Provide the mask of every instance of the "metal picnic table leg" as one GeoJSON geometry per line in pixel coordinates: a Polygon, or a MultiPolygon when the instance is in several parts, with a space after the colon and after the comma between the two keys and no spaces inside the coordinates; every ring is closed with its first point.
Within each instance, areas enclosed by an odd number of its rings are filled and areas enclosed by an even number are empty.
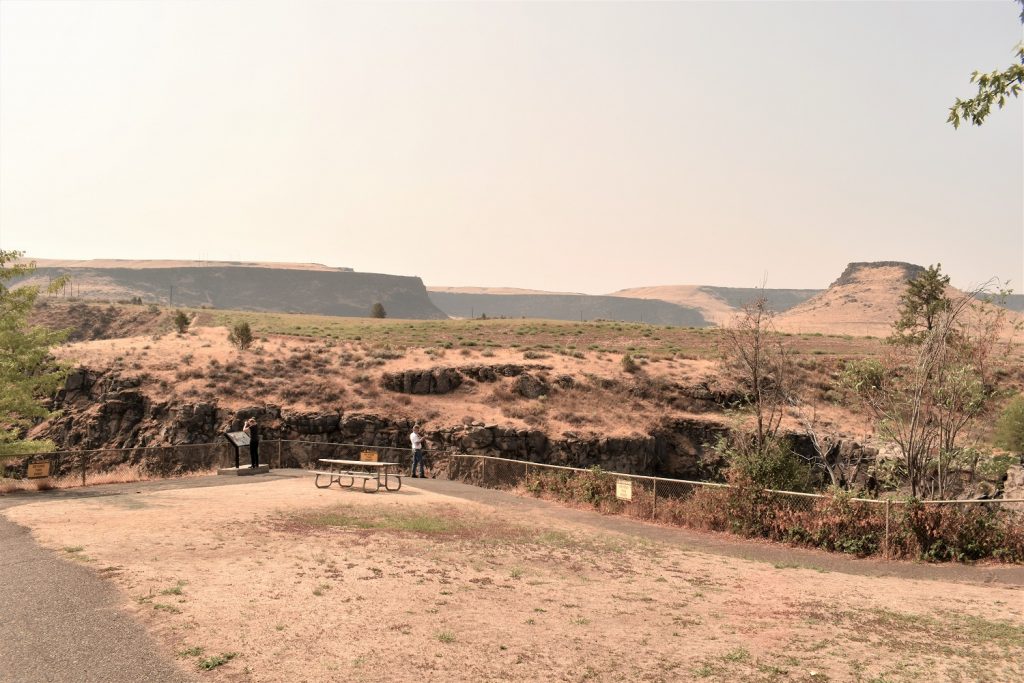
{"type": "Polygon", "coordinates": [[[366,484],[371,480],[369,477],[364,479],[362,487],[365,493],[377,493],[380,489],[379,472],[375,481],[376,485],[375,489],[371,491],[367,489],[366,484]]]}

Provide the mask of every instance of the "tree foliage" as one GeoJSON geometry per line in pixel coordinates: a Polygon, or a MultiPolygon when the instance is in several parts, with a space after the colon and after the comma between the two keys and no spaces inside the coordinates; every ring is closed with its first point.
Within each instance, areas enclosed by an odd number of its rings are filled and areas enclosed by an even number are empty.
{"type": "Polygon", "coordinates": [[[381,319],[386,318],[387,314],[383,306],[380,302],[376,302],[378,303],[374,303],[371,309],[371,317],[381,319]]]}
{"type": "Polygon", "coordinates": [[[799,403],[800,387],[791,350],[784,337],[773,327],[774,313],[768,308],[767,299],[763,294],[745,305],[737,319],[723,331],[723,351],[725,371],[744,396],[747,415],[727,439],[716,444],[715,450],[730,462],[730,477],[768,489],[807,491],[812,489],[815,479],[813,469],[828,470],[824,452],[806,456],[795,453],[789,440],[780,435],[780,428],[786,409],[799,403]]]}
{"type": "Polygon", "coordinates": [[[1004,409],[997,424],[996,443],[1000,447],[1013,452],[1024,454],[1024,393],[1013,398],[1004,409]]]}
{"type": "Polygon", "coordinates": [[[242,321],[235,324],[229,334],[229,342],[238,347],[238,349],[243,351],[249,348],[252,344],[254,340],[250,325],[247,321],[242,321]]]}
{"type": "MultiPolygon", "coordinates": [[[[15,452],[23,449],[25,431],[34,423],[49,416],[50,412],[40,400],[55,393],[65,375],[64,370],[56,364],[50,353],[51,347],[66,339],[67,333],[29,325],[28,317],[39,294],[38,287],[27,286],[11,289],[8,284],[13,280],[28,275],[34,270],[34,266],[16,263],[22,252],[0,250],[0,451],[15,452]]],[[[55,287],[63,286],[64,281],[57,281],[55,287]]]]}
{"type": "MultiPolygon", "coordinates": [[[[978,90],[975,96],[966,100],[958,98],[951,107],[947,121],[957,128],[965,121],[977,126],[982,125],[995,106],[1002,109],[1010,97],[1019,97],[1024,81],[1024,42],[1015,47],[1015,55],[1017,62],[1002,70],[996,70],[986,73],[974,71],[971,76],[971,82],[977,85],[978,90]]],[[[1024,24],[1024,0],[1016,0],[1022,7],[1020,18],[1024,24]]]]}
{"type": "Polygon", "coordinates": [[[751,436],[756,455],[763,455],[772,443],[778,431],[791,392],[792,360],[791,353],[773,324],[774,314],[768,307],[766,297],[760,296],[744,306],[739,316],[723,333],[723,350],[726,369],[732,379],[747,398],[754,420],[751,436]]]}
{"type": "Polygon", "coordinates": [[[897,448],[913,496],[942,497],[952,493],[965,457],[964,440],[977,420],[989,410],[995,394],[992,366],[1006,321],[1006,310],[979,300],[981,289],[962,295],[939,310],[931,324],[913,336],[908,343],[891,344],[883,358],[849,363],[841,380],[874,416],[881,436],[897,448]]]}
{"type": "Polygon", "coordinates": [[[949,284],[950,277],[941,273],[941,263],[930,266],[909,281],[905,292],[901,295],[899,307],[899,318],[894,325],[894,341],[922,341],[923,335],[933,330],[940,314],[949,309],[950,301],[946,294],[946,288],[949,284]]]}
{"type": "Polygon", "coordinates": [[[173,323],[178,333],[183,334],[187,331],[191,323],[191,320],[187,313],[181,310],[177,310],[173,319],[173,323]]]}

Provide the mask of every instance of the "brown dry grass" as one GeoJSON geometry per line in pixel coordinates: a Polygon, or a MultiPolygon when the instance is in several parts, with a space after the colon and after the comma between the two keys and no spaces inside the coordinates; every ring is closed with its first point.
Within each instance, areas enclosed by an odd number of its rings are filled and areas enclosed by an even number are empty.
{"type": "MultiPolygon", "coordinates": [[[[554,437],[571,430],[582,435],[627,436],[642,433],[665,418],[692,418],[691,410],[707,411],[711,406],[668,400],[658,386],[720,386],[721,331],[606,322],[576,323],[531,320],[419,321],[332,318],[319,316],[198,311],[194,327],[186,334],[165,333],[71,344],[60,349],[58,355],[69,363],[143,378],[143,390],[156,401],[215,402],[228,410],[275,403],[291,411],[326,412],[374,412],[398,419],[426,420],[438,426],[475,421],[517,428],[541,428],[554,437]],[[552,383],[562,374],[576,379],[577,389],[556,389],[545,399],[522,400],[511,392],[511,380],[476,384],[469,382],[446,396],[405,396],[380,389],[383,372],[502,363],[549,366],[543,372],[552,383]],[[241,353],[227,342],[227,329],[213,324],[249,320],[258,336],[253,349],[241,353]],[[641,373],[625,373],[620,362],[626,352],[637,360],[641,373]]],[[[865,441],[872,433],[868,420],[839,404],[832,385],[844,360],[878,356],[886,349],[881,339],[808,334],[785,337],[811,390],[808,401],[816,404],[821,427],[832,428],[844,438],[865,441]]],[[[1020,385],[1024,348],[1018,345],[1007,354],[1007,387],[1020,385]]],[[[703,417],[720,422],[721,412],[703,412],[703,417]]]]}
{"type": "MultiPolygon", "coordinates": [[[[0,478],[0,495],[20,491],[38,491],[77,488],[82,486],[83,482],[80,474],[70,474],[59,477],[51,477],[36,479],[20,479],[0,478]]],[[[103,472],[87,472],[84,485],[88,486],[146,481],[163,477],[151,474],[139,465],[130,465],[124,464],[103,472]]],[[[185,478],[209,476],[216,470],[195,470],[175,475],[175,478],[185,478]]]]}
{"type": "Polygon", "coordinates": [[[38,541],[96,569],[123,590],[124,606],[151,629],[167,653],[178,653],[183,669],[196,671],[200,658],[233,651],[238,656],[202,677],[218,681],[622,680],[815,681],[1017,680],[1024,674],[1024,609],[1014,588],[829,573],[796,564],[776,565],[726,558],[558,522],[542,513],[516,513],[405,487],[400,493],[377,495],[314,489],[309,478],[25,505],[6,512],[16,522],[30,526],[38,541]]]}
{"type": "MultiPolygon", "coordinates": [[[[695,417],[687,406],[666,400],[674,385],[720,384],[717,360],[636,352],[640,372],[623,372],[621,353],[596,350],[566,354],[536,345],[529,348],[460,348],[400,346],[375,341],[319,339],[268,334],[249,351],[240,352],[228,342],[226,328],[198,327],[184,335],[172,334],[77,343],[61,348],[58,356],[74,364],[144,377],[143,389],[156,400],[212,401],[231,409],[271,403],[296,411],[371,411],[399,418],[426,419],[435,424],[456,424],[469,420],[521,428],[543,428],[555,436],[565,431],[606,436],[639,435],[667,417],[686,418],[695,417]],[[554,389],[544,399],[524,399],[512,392],[513,379],[501,378],[492,383],[467,383],[451,394],[440,396],[400,395],[379,388],[383,373],[443,366],[488,365],[505,363],[539,367],[530,371],[545,378],[554,389]],[[565,389],[556,385],[559,376],[573,377],[574,385],[565,389]]],[[[827,388],[827,376],[834,371],[835,355],[815,354],[804,358],[805,373],[827,388]]],[[[866,427],[840,408],[822,404],[821,417],[865,431],[866,427]]],[[[823,346],[847,341],[826,339],[817,340],[823,346]]],[[[705,415],[714,422],[722,416],[705,415]]]]}

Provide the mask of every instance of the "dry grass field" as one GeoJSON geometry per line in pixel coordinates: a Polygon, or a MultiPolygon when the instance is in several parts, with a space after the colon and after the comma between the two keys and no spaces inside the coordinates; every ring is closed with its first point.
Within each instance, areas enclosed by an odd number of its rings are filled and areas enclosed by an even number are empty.
{"type": "MultiPolygon", "coordinates": [[[[650,428],[666,417],[692,417],[692,401],[678,400],[678,387],[721,387],[719,364],[721,332],[612,323],[569,323],[503,320],[434,322],[335,318],[279,314],[214,313],[199,311],[193,328],[185,336],[170,332],[73,343],[58,349],[57,355],[68,364],[143,378],[142,389],[158,400],[210,401],[231,409],[270,402],[295,411],[366,410],[440,424],[458,424],[467,420],[523,427],[540,427],[555,435],[567,431],[626,437],[650,428]],[[551,392],[544,400],[523,400],[511,391],[512,380],[503,378],[493,383],[467,383],[448,395],[403,395],[381,389],[382,374],[406,370],[510,363],[532,366],[551,380],[562,375],[574,378],[574,387],[551,392]],[[258,339],[250,351],[240,352],[228,342],[228,327],[202,325],[238,321],[249,320],[258,339]],[[639,372],[626,373],[621,362],[626,353],[635,359],[639,372]]],[[[791,337],[801,368],[824,396],[839,359],[875,355],[880,340],[807,335],[791,337]]],[[[869,427],[839,407],[822,402],[819,412],[823,420],[842,421],[852,434],[863,435],[869,427]]],[[[704,413],[704,419],[722,420],[721,413],[704,413]]]]}
{"type": "Polygon", "coordinates": [[[212,681],[549,681],[1010,681],[1024,677],[1024,604],[1018,587],[888,577],[874,578],[788,563],[774,564],[698,552],[676,543],[648,541],[603,529],[598,514],[591,525],[569,522],[547,511],[470,502],[408,485],[396,494],[368,495],[352,491],[316,490],[308,477],[231,486],[158,491],[26,504],[5,512],[12,520],[30,527],[37,540],[72,561],[84,563],[120,587],[124,607],[142,621],[183,668],[212,681]]]}
{"type": "MultiPolygon", "coordinates": [[[[334,317],[297,314],[191,310],[194,322],[186,335],[172,333],[168,309],[154,314],[149,307],[121,306],[123,316],[105,309],[52,303],[37,313],[40,321],[53,326],[96,325],[113,333],[110,337],[66,344],[57,355],[70,365],[142,378],[141,389],[157,401],[213,402],[230,409],[272,403],[294,411],[371,411],[397,418],[428,421],[437,426],[477,421],[520,428],[539,428],[556,436],[566,431],[603,436],[632,436],[644,433],[664,419],[695,417],[720,422],[729,418],[717,407],[697,404],[685,396],[694,389],[729,390],[720,369],[724,333],[719,329],[696,329],[601,321],[571,322],[508,319],[428,321],[334,317]],[[576,385],[551,391],[544,399],[523,399],[512,392],[509,378],[490,383],[468,383],[443,396],[398,394],[380,388],[384,372],[506,363],[533,365],[550,380],[569,375],[576,385]],[[228,328],[241,320],[250,323],[257,339],[251,350],[240,352],[228,342],[228,328]],[[639,372],[627,373],[621,363],[626,354],[635,360],[639,372]]],[[[821,425],[860,442],[871,437],[870,421],[838,402],[833,383],[845,361],[883,354],[886,345],[881,338],[815,334],[784,335],[809,391],[807,401],[813,401],[821,425]]],[[[1024,384],[1024,347],[1010,347],[1003,359],[1007,368],[1000,379],[1008,389],[1024,384]]]]}

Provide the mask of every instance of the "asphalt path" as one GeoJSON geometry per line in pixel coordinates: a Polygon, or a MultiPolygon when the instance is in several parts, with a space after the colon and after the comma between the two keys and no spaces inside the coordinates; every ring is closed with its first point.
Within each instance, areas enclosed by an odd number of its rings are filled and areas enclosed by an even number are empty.
{"type": "Polygon", "coordinates": [[[118,609],[123,599],[114,587],[89,568],[62,559],[34,543],[28,530],[0,516],[0,611],[0,680],[11,683],[53,681],[110,682],[166,681],[175,683],[196,680],[186,674],[167,656],[163,655],[141,625],[118,609]]]}
{"type": "MultiPolygon", "coordinates": [[[[112,582],[105,580],[94,570],[35,544],[28,530],[6,519],[2,510],[21,504],[106,496],[124,496],[159,490],[237,485],[309,476],[300,470],[274,470],[271,474],[248,477],[208,477],[152,481],[0,496],[0,679],[5,683],[56,681],[111,683],[134,683],[138,681],[184,682],[200,680],[198,676],[184,670],[150,638],[144,627],[118,608],[124,599],[112,582]]],[[[799,565],[856,575],[997,584],[1024,588],[1024,566],[993,564],[965,565],[858,559],[833,553],[740,539],[726,534],[712,534],[636,521],[625,517],[600,515],[592,511],[445,480],[405,478],[403,487],[417,488],[493,506],[510,513],[540,511],[547,516],[598,531],[621,533],[696,551],[755,561],[799,565]]]]}
{"type": "Polygon", "coordinates": [[[93,569],[36,544],[27,529],[6,519],[2,509],[28,503],[114,495],[123,496],[143,491],[242,484],[290,475],[277,473],[255,477],[216,477],[170,480],[15,494],[0,496],[0,682],[9,683],[71,682],[94,683],[137,683],[141,682],[186,683],[200,678],[184,670],[150,637],[143,626],[119,608],[124,599],[115,586],[93,569]]]}

